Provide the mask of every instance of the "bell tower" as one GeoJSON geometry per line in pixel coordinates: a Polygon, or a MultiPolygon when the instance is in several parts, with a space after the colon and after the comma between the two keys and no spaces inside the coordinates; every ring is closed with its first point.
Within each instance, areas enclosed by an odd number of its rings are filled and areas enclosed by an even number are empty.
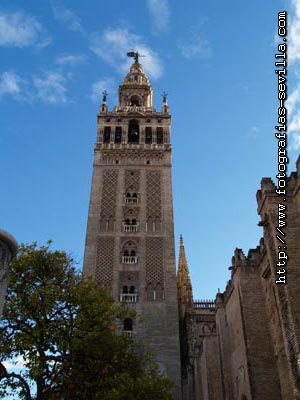
{"type": "Polygon", "coordinates": [[[139,61],[139,53],[127,53],[135,59],[119,88],[119,104],[112,111],[108,111],[106,100],[107,93],[103,92],[103,99],[97,119],[97,137],[95,146],[93,174],[84,259],[84,274],[92,276],[101,284],[108,286],[115,301],[122,301],[128,303],[128,308],[136,310],[137,318],[133,322],[129,317],[124,320],[121,328],[129,335],[139,338],[155,356],[161,368],[176,384],[176,399],[181,399],[180,378],[180,361],[177,290],[176,280],[171,170],[171,155],[170,132],[171,117],[166,93],[163,94],[163,104],[159,112],[153,107],[152,88],[142,66],[139,61]]]}

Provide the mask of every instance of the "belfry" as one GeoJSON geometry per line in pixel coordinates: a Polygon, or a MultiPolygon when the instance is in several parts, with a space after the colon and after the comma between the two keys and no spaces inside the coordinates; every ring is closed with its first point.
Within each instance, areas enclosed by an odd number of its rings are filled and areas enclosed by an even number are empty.
{"type": "Polygon", "coordinates": [[[152,88],[142,66],[139,61],[139,53],[127,53],[134,58],[134,62],[119,89],[119,104],[112,111],[108,110],[106,99],[107,93],[103,92],[103,99],[97,119],[97,137],[95,146],[93,175],[89,209],[84,262],[84,274],[94,277],[99,283],[108,286],[115,301],[122,301],[128,303],[128,308],[136,311],[138,317],[133,322],[129,317],[124,320],[121,328],[129,335],[136,336],[154,353],[162,371],[177,384],[177,399],[181,399],[180,380],[180,361],[177,293],[175,259],[171,169],[171,154],[170,131],[171,119],[166,93],[163,94],[163,104],[159,112],[153,107],[152,88]]]}

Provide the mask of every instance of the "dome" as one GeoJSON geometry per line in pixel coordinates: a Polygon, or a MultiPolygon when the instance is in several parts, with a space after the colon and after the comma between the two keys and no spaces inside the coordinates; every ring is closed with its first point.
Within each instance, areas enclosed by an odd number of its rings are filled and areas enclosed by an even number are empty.
{"type": "Polygon", "coordinates": [[[141,85],[145,85],[150,86],[150,83],[148,78],[145,73],[142,65],[138,62],[135,62],[131,65],[129,73],[125,76],[123,83],[123,85],[133,85],[131,84],[137,85],[135,84],[141,85]]]}

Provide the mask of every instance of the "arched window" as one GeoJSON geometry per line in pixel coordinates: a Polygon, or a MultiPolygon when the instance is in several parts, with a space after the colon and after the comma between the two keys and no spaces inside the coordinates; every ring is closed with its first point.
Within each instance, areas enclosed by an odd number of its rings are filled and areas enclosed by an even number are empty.
{"type": "Polygon", "coordinates": [[[154,293],[152,284],[148,284],[146,291],[147,293],[147,300],[149,301],[153,301],[154,299],[154,293]]]}
{"type": "Polygon", "coordinates": [[[137,120],[131,120],[129,121],[128,132],[128,143],[139,143],[139,124],[137,120]]]}
{"type": "Polygon", "coordinates": [[[122,291],[123,294],[127,294],[128,292],[128,286],[123,286],[122,291]]]}
{"type": "Polygon", "coordinates": [[[108,222],[108,231],[110,232],[114,231],[114,221],[113,217],[109,217],[108,222]]]}
{"type": "Polygon", "coordinates": [[[134,189],[130,188],[129,188],[125,195],[125,203],[128,204],[137,204],[138,202],[138,194],[136,192],[130,191],[134,189]]]}
{"type": "Polygon", "coordinates": [[[161,230],[161,223],[159,218],[157,217],[156,216],[154,223],[155,232],[160,232],[161,230]]]}
{"type": "Polygon", "coordinates": [[[122,263],[125,264],[136,264],[138,261],[136,245],[132,241],[128,241],[124,246],[122,252],[122,263]]]}
{"type": "Polygon", "coordinates": [[[130,286],[129,293],[131,294],[135,294],[136,292],[135,286],[130,286]]]}
{"type": "Polygon", "coordinates": [[[122,127],[118,126],[115,129],[115,143],[121,143],[122,137],[122,127]]]}
{"type": "Polygon", "coordinates": [[[159,282],[156,286],[156,297],[157,301],[162,301],[163,299],[163,290],[161,285],[160,284],[159,282]]]}
{"type": "MultiPolygon", "coordinates": [[[[135,95],[131,97],[130,100],[130,104],[131,106],[135,106],[139,107],[141,104],[140,98],[137,96],[135,95]]],[[[134,80],[137,80],[137,76],[135,76],[136,79],[134,80]]]]}
{"type": "Polygon", "coordinates": [[[112,127],[106,126],[104,128],[103,139],[103,143],[108,143],[110,142],[111,128],[112,127]]]}
{"type": "Polygon", "coordinates": [[[163,128],[161,127],[157,127],[156,134],[156,138],[157,144],[162,144],[163,142],[163,128]]]}
{"type": "Polygon", "coordinates": [[[151,144],[152,142],[152,128],[150,127],[146,127],[145,130],[145,143],[147,144],[151,144]]]}
{"type": "Polygon", "coordinates": [[[152,217],[150,217],[152,216],[148,217],[147,222],[147,232],[153,232],[153,228],[154,226],[153,222],[154,222],[152,217]]]}

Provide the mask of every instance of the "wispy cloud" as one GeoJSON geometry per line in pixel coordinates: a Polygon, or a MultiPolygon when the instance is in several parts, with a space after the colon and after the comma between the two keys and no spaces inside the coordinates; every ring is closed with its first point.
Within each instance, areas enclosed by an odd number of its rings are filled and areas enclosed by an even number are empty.
{"type": "Polygon", "coordinates": [[[36,18],[21,11],[11,13],[0,12],[0,46],[9,47],[20,47],[35,46],[41,48],[46,47],[51,41],[50,37],[43,26],[36,18]]]}
{"type": "Polygon", "coordinates": [[[167,0],[147,0],[147,3],[150,15],[152,30],[154,34],[159,34],[167,31],[169,27],[170,21],[170,14],[169,5],[167,0]]]}
{"type": "MultiPolygon", "coordinates": [[[[288,122],[289,144],[291,150],[295,151],[299,151],[300,147],[300,82],[297,69],[290,69],[294,74],[296,81],[294,88],[290,88],[288,98],[286,102],[286,106],[288,111],[288,122]]],[[[288,48],[288,59],[291,65],[295,64],[299,65],[300,59],[300,5],[299,0],[291,0],[291,11],[289,14],[288,48]]]]}
{"type": "Polygon", "coordinates": [[[295,61],[300,61],[300,4],[299,0],[292,0],[292,4],[293,12],[289,28],[288,45],[288,52],[289,60],[291,63],[295,61]]]}
{"type": "Polygon", "coordinates": [[[106,90],[111,97],[114,98],[116,97],[117,86],[115,80],[112,78],[104,78],[102,79],[97,81],[92,84],[91,97],[92,100],[98,103],[100,102],[101,96],[103,91],[106,90]]]}
{"type": "Polygon", "coordinates": [[[62,66],[66,65],[70,65],[81,64],[86,62],[86,57],[83,55],[72,55],[64,54],[66,55],[61,55],[56,58],[55,61],[56,64],[62,66]]]}
{"type": "Polygon", "coordinates": [[[300,148],[300,133],[299,135],[300,127],[300,86],[297,86],[292,92],[289,96],[286,105],[288,112],[288,129],[290,142],[290,146],[291,150],[298,151],[300,148]]]}
{"type": "Polygon", "coordinates": [[[145,68],[145,70],[152,78],[157,79],[162,75],[163,69],[160,58],[149,46],[145,45],[142,37],[133,33],[127,28],[118,28],[114,29],[110,28],[101,33],[95,33],[91,36],[90,43],[90,48],[94,53],[114,67],[114,68],[122,73],[127,72],[132,61],[126,57],[126,53],[132,49],[133,49],[146,57],[142,59],[142,63],[145,68]]]}
{"type": "Polygon", "coordinates": [[[67,8],[63,5],[61,1],[57,0],[52,0],[51,5],[54,17],[56,20],[62,23],[70,30],[76,32],[83,32],[83,28],[80,22],[80,20],[73,11],[67,8]]]}
{"type": "Polygon", "coordinates": [[[67,90],[66,85],[67,79],[60,73],[56,71],[50,71],[39,77],[33,77],[33,85],[36,91],[36,98],[39,99],[45,103],[52,104],[58,104],[67,103],[68,100],[67,95],[67,90]]]}
{"type": "Polygon", "coordinates": [[[14,97],[12,98],[20,99],[21,97],[20,98],[22,91],[22,87],[21,87],[25,81],[17,74],[13,71],[6,71],[1,74],[0,79],[0,96],[8,95],[14,97]]]}
{"type": "Polygon", "coordinates": [[[203,36],[203,35],[198,33],[198,34],[191,35],[190,39],[187,42],[179,44],[179,48],[183,57],[190,59],[198,57],[207,57],[212,55],[212,52],[210,46],[208,42],[203,36]]]}
{"type": "Polygon", "coordinates": [[[260,132],[260,128],[256,126],[252,126],[250,132],[251,137],[254,139],[255,139],[259,136],[260,132]]]}

